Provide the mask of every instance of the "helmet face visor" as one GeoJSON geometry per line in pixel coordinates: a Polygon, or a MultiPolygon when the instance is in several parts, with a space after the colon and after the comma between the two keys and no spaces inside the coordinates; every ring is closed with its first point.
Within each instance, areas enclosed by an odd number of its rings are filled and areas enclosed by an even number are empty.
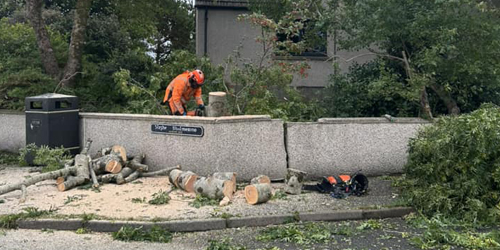
{"type": "Polygon", "coordinates": [[[199,85],[195,79],[194,75],[193,77],[189,78],[189,81],[190,87],[196,89],[194,88],[198,88],[202,86],[200,85],[199,85]]]}

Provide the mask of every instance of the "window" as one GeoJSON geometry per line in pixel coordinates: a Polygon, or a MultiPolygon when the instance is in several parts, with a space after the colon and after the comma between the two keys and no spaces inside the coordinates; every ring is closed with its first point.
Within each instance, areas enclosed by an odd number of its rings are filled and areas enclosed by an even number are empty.
{"type": "Polygon", "coordinates": [[[282,44],[278,46],[279,51],[277,51],[276,55],[281,56],[291,56],[314,57],[327,57],[327,33],[322,29],[316,26],[315,22],[310,20],[302,21],[297,19],[296,22],[303,22],[303,28],[299,30],[298,34],[277,33],[277,40],[282,44]],[[293,51],[295,47],[301,47],[300,52],[286,52],[292,50],[293,51]],[[294,46],[295,43],[298,46],[294,46]]]}

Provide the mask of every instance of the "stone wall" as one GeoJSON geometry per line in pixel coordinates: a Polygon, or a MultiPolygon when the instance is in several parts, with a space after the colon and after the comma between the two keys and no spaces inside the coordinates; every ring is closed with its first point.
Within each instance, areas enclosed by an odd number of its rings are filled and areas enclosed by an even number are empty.
{"type": "Polygon", "coordinates": [[[401,173],[407,159],[407,147],[410,138],[416,135],[417,129],[428,122],[422,119],[408,118],[394,119],[392,122],[385,118],[324,118],[315,123],[286,123],[286,142],[288,158],[288,167],[308,172],[308,178],[316,178],[327,175],[347,173],[352,173],[359,170],[368,175],[380,175],[401,173]]]}
{"type": "Polygon", "coordinates": [[[283,178],[286,168],[286,155],[284,143],[284,133],[283,120],[273,120],[268,116],[240,116],[220,118],[198,117],[184,117],[90,113],[81,113],[81,135],[82,142],[88,138],[93,140],[91,153],[95,153],[98,149],[116,144],[123,145],[133,155],[143,152],[146,154],[146,163],[154,170],[166,168],[180,164],[183,169],[192,171],[200,175],[208,175],[214,172],[225,171],[238,172],[238,180],[248,180],[259,174],[264,174],[272,178],[283,178]],[[201,137],[196,137],[151,133],[153,124],[165,124],[203,127],[205,134],[201,137]]]}
{"type": "Polygon", "coordinates": [[[25,122],[25,116],[23,112],[15,112],[4,110],[0,110],[0,150],[4,151],[17,152],[20,148],[24,147],[26,143],[25,122]]]}
{"type": "MultiPolygon", "coordinates": [[[[180,117],[145,115],[92,113],[80,113],[80,132],[81,146],[88,137],[93,140],[91,154],[95,154],[99,149],[116,144],[120,144],[126,147],[132,156],[143,151],[146,155],[146,162],[154,170],[171,167],[179,164],[186,170],[191,170],[201,175],[206,175],[219,171],[237,171],[240,180],[247,180],[259,174],[265,174],[274,179],[283,178],[287,167],[298,169],[308,172],[308,179],[314,179],[326,175],[341,173],[351,173],[360,169],[368,175],[377,175],[401,173],[407,159],[407,147],[409,138],[415,136],[418,128],[429,123],[423,120],[411,118],[400,118],[390,121],[384,118],[325,118],[309,123],[285,123],[281,120],[272,119],[268,116],[241,116],[216,118],[202,117],[180,117]],[[181,125],[195,127],[203,127],[204,133],[202,137],[195,137],[156,133],[151,130],[154,124],[181,125]]],[[[0,149],[14,152],[25,146],[25,120],[24,113],[0,111],[0,149]]]]}

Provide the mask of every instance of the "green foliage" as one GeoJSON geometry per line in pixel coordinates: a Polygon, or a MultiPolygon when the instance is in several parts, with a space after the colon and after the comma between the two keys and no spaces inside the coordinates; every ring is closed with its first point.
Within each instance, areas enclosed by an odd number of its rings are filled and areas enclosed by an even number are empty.
{"type": "Polygon", "coordinates": [[[129,241],[139,241],[154,242],[167,243],[172,240],[172,233],[158,226],[153,225],[150,230],[144,230],[142,227],[134,228],[127,226],[122,227],[118,232],[112,232],[112,236],[114,240],[129,241]]]}
{"type": "Polygon", "coordinates": [[[197,194],[195,198],[192,202],[189,202],[189,206],[196,207],[194,208],[199,208],[203,206],[217,206],[219,203],[219,201],[215,199],[211,199],[207,197],[202,196],[198,194],[197,194]]]}
{"type": "Polygon", "coordinates": [[[466,249],[496,249],[500,247],[500,232],[496,229],[488,230],[488,232],[482,232],[475,230],[473,225],[469,224],[464,224],[455,220],[448,220],[439,216],[428,219],[422,216],[414,216],[416,215],[407,217],[407,222],[413,226],[424,230],[423,234],[416,237],[411,237],[410,243],[422,249],[450,249],[454,247],[462,247],[466,249]]]}
{"type": "Polygon", "coordinates": [[[146,197],[142,197],[144,198],[132,198],[132,203],[145,203],[146,201],[146,197]]]}
{"type": "Polygon", "coordinates": [[[82,227],[83,228],[79,228],[74,232],[77,234],[87,234],[91,232],[88,228],[82,227]]]}
{"type": "MultiPolygon", "coordinates": [[[[340,113],[367,113],[362,109],[371,105],[378,106],[380,99],[384,100],[383,109],[387,104],[391,114],[400,113],[399,109],[411,111],[409,114],[415,113],[414,108],[417,95],[425,87],[430,96],[432,112],[440,114],[449,113],[455,108],[468,112],[476,109],[484,102],[498,102],[499,76],[497,69],[500,63],[496,53],[499,49],[500,28],[498,10],[488,5],[485,1],[463,0],[426,1],[412,0],[405,1],[395,0],[388,1],[382,0],[342,1],[329,0],[328,7],[318,18],[333,31],[340,30],[347,35],[339,37],[338,45],[340,49],[355,50],[368,49],[379,56],[378,69],[379,74],[370,76],[353,82],[356,78],[350,78],[354,85],[352,90],[344,83],[339,83],[341,88],[352,93],[364,82],[368,84],[361,97],[375,90],[381,98],[368,99],[368,103],[363,100],[360,107],[341,108],[340,113]]],[[[338,58],[336,62],[341,62],[350,58],[338,58]]],[[[349,104],[352,104],[352,96],[348,96],[349,104]]]]}
{"type": "Polygon", "coordinates": [[[0,215],[0,228],[17,228],[17,222],[20,220],[25,219],[36,218],[47,215],[51,214],[54,210],[51,209],[47,210],[39,210],[38,208],[32,207],[26,207],[28,208],[23,208],[23,212],[16,214],[14,214],[0,215]]]}
{"type": "Polygon", "coordinates": [[[315,243],[327,243],[331,241],[332,234],[329,228],[322,224],[316,223],[312,223],[308,222],[303,224],[289,224],[282,226],[277,226],[264,229],[259,234],[256,238],[257,240],[265,242],[277,240],[284,242],[296,243],[301,245],[305,245],[315,243]]]}
{"type": "Polygon", "coordinates": [[[229,238],[225,238],[221,240],[209,240],[209,246],[205,249],[208,250],[246,250],[247,248],[243,246],[233,244],[231,239],[229,238]]]}
{"type": "Polygon", "coordinates": [[[277,200],[277,199],[281,200],[285,200],[289,199],[286,197],[288,196],[283,190],[279,189],[280,190],[277,190],[271,198],[271,200],[277,200]]]}
{"type": "Polygon", "coordinates": [[[75,195],[73,196],[67,196],[67,197],[64,203],[65,205],[70,203],[74,201],[77,201],[82,199],[82,196],[75,195]]]}
{"type": "Polygon", "coordinates": [[[3,164],[11,165],[13,164],[17,164],[18,162],[18,154],[16,154],[9,152],[4,151],[0,151],[0,165],[3,164]]]}
{"type": "Polygon", "coordinates": [[[169,192],[160,190],[159,192],[153,194],[151,200],[148,201],[149,204],[156,205],[161,205],[168,204],[170,200],[169,192]]]}
{"type": "MultiPolygon", "coordinates": [[[[55,87],[55,82],[48,76],[43,73],[33,30],[28,24],[20,23],[11,24],[6,17],[0,20],[0,94],[4,97],[0,99],[0,108],[20,110],[24,109],[24,97],[31,96],[47,92],[52,92],[55,87]]],[[[67,46],[66,38],[62,35],[56,32],[49,31],[56,56],[59,61],[63,61],[65,56],[64,47],[67,46]]]]}
{"type": "Polygon", "coordinates": [[[380,220],[374,220],[372,219],[364,222],[359,226],[356,229],[360,231],[365,230],[381,229],[382,228],[382,224],[380,220]]]}
{"type": "Polygon", "coordinates": [[[69,160],[72,158],[63,147],[57,148],[50,148],[47,146],[43,146],[39,147],[34,144],[30,144],[25,147],[20,149],[20,154],[18,158],[20,165],[25,165],[27,164],[25,160],[27,155],[33,157],[33,164],[40,166],[44,166],[41,172],[48,172],[60,169],[64,166],[64,161],[69,160]]]}
{"type": "Polygon", "coordinates": [[[337,117],[380,117],[387,114],[397,117],[413,117],[418,116],[419,107],[418,100],[418,92],[404,85],[400,84],[400,79],[393,73],[387,71],[392,69],[383,66],[383,61],[377,60],[361,65],[354,64],[346,75],[332,75],[329,84],[325,90],[324,97],[322,103],[327,109],[328,116],[337,117]]]}
{"type": "Polygon", "coordinates": [[[500,181],[500,153],[498,145],[500,145],[500,108],[490,105],[486,105],[470,114],[453,117],[444,117],[440,119],[433,125],[423,127],[418,133],[417,137],[410,141],[408,162],[405,167],[406,179],[402,184],[403,196],[410,204],[427,216],[441,214],[447,217],[459,218],[467,222],[475,222],[496,223],[500,222],[500,197],[499,193],[500,181]]]}

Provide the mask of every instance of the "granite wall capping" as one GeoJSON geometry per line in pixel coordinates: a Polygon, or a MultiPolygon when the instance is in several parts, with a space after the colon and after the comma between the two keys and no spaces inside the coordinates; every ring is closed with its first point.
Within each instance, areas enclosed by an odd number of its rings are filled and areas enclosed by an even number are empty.
{"type": "Polygon", "coordinates": [[[402,118],[396,117],[388,117],[390,118],[382,117],[360,117],[358,118],[322,118],[318,119],[318,123],[339,124],[369,124],[392,123],[399,123],[422,124],[426,124],[431,122],[424,119],[419,118],[401,117],[402,118]]]}
{"type": "Polygon", "coordinates": [[[214,117],[201,117],[181,116],[159,115],[135,114],[108,113],[80,113],[80,118],[93,119],[113,119],[128,120],[155,121],[170,122],[193,123],[200,123],[207,124],[224,123],[247,122],[267,121],[271,120],[270,116],[266,115],[244,115],[236,116],[214,117]]]}

